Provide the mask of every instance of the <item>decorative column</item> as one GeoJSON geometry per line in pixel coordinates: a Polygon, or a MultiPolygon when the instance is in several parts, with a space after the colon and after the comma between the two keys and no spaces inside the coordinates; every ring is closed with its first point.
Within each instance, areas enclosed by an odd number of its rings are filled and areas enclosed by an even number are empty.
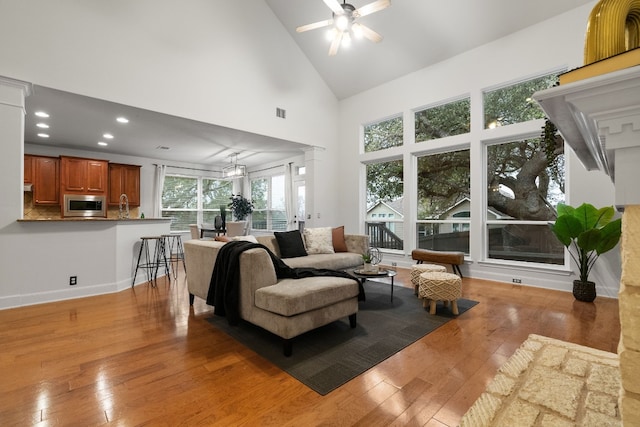
{"type": "Polygon", "coordinates": [[[7,224],[12,223],[23,216],[24,144],[25,98],[31,94],[33,86],[29,83],[0,76],[0,140],[2,144],[2,156],[0,156],[0,168],[3,178],[0,182],[0,224],[0,228],[4,228],[7,224]]]}

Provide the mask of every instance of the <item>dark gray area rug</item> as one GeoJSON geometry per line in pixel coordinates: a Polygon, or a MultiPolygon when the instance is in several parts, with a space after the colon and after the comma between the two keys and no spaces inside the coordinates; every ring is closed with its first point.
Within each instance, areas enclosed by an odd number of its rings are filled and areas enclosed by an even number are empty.
{"type": "MultiPolygon", "coordinates": [[[[274,364],[321,395],[326,394],[389,357],[456,317],[450,313],[450,309],[439,302],[436,315],[430,315],[427,308],[422,308],[422,303],[409,288],[394,286],[394,299],[390,302],[390,284],[369,280],[365,283],[366,301],[359,303],[356,328],[350,329],[348,317],[293,338],[293,353],[290,358],[283,355],[281,338],[259,327],[243,321],[237,326],[229,326],[226,318],[214,316],[206,320],[274,364]]],[[[458,304],[460,315],[479,302],[460,298],[458,304]]]]}

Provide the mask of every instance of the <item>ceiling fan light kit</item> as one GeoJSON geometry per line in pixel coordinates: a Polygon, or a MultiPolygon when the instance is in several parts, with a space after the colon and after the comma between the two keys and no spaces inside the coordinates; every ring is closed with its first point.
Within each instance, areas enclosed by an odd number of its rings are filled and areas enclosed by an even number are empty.
{"type": "Polygon", "coordinates": [[[327,33],[327,36],[331,42],[329,50],[329,56],[335,55],[341,45],[346,48],[351,44],[352,38],[360,39],[364,37],[376,43],[382,41],[382,36],[370,28],[357,22],[356,19],[384,9],[391,5],[391,0],[378,0],[363,6],[357,9],[352,5],[343,0],[342,5],[336,0],[323,0],[326,5],[332,10],[332,19],[316,22],[295,28],[298,33],[320,28],[327,27],[331,27],[327,33]]]}

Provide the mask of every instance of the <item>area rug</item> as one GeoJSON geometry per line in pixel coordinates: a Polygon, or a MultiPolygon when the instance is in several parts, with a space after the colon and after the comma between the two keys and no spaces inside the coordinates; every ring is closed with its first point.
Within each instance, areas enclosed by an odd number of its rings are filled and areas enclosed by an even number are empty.
{"type": "Polygon", "coordinates": [[[591,426],[597,427],[620,426],[621,422],[618,407],[618,397],[620,390],[619,360],[616,354],[537,335],[532,334],[498,371],[495,377],[461,420],[460,427],[542,426],[547,427],[591,426]]]}
{"type": "MultiPolygon", "coordinates": [[[[293,341],[293,353],[290,358],[283,355],[281,338],[247,322],[242,322],[237,326],[229,326],[225,318],[216,316],[208,319],[212,324],[288,373],[321,395],[326,394],[384,360],[456,317],[442,303],[438,303],[436,315],[430,315],[410,288],[395,286],[393,302],[390,301],[390,284],[369,280],[365,283],[366,301],[360,302],[356,328],[351,329],[347,318],[340,320],[298,336],[293,341]]],[[[458,306],[460,315],[478,303],[477,302],[459,298],[458,306]]]]}

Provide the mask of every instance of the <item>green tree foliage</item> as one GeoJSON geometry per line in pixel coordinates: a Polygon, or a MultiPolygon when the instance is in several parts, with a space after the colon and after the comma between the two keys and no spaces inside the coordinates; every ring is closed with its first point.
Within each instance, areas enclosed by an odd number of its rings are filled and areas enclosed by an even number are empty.
{"type": "Polygon", "coordinates": [[[393,201],[403,196],[403,164],[401,159],[392,161],[367,165],[366,171],[367,179],[367,206],[369,207],[378,201],[393,201]]]}
{"type": "Polygon", "coordinates": [[[418,142],[446,137],[470,132],[470,98],[461,100],[416,112],[415,115],[415,141],[418,142]]]}
{"type": "Polygon", "coordinates": [[[365,152],[371,152],[403,145],[403,121],[401,116],[387,120],[366,126],[365,125],[364,134],[364,144],[365,152]]]}
{"type": "Polygon", "coordinates": [[[470,150],[461,150],[425,156],[418,158],[418,219],[437,219],[454,205],[465,198],[470,197],[470,150]]]}
{"type": "Polygon", "coordinates": [[[531,97],[533,93],[539,90],[545,89],[553,86],[557,80],[557,74],[552,74],[546,76],[505,87],[484,93],[484,101],[485,127],[489,128],[491,124],[498,126],[502,126],[536,119],[545,118],[544,113],[531,97]]]}
{"type": "Polygon", "coordinates": [[[162,198],[163,208],[166,209],[197,209],[197,179],[195,178],[175,176],[166,176],[164,182],[162,198]]]}
{"type": "Polygon", "coordinates": [[[203,179],[203,187],[202,191],[203,201],[203,209],[215,209],[219,210],[221,206],[226,206],[232,194],[232,184],[230,181],[213,179],[203,179]]]}

